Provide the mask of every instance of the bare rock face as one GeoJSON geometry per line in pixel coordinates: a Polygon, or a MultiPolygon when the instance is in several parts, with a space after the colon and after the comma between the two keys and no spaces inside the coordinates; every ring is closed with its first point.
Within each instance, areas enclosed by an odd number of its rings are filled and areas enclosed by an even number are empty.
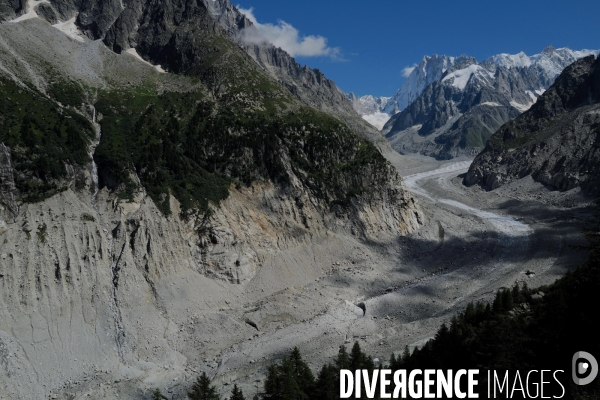
{"type": "Polygon", "coordinates": [[[593,194],[600,193],[598,166],[600,159],[599,143],[600,137],[600,61],[593,56],[589,56],[574,63],[563,72],[550,89],[545,92],[531,109],[515,120],[503,126],[489,141],[485,149],[475,160],[465,178],[465,184],[470,185],[478,184],[490,189],[496,188],[507,182],[530,175],[537,181],[559,190],[568,190],[579,186],[593,194]]]}
{"type": "Polygon", "coordinates": [[[49,23],[53,25],[59,22],[59,18],[55,10],[49,5],[45,3],[44,3],[37,5],[35,8],[36,13],[40,18],[44,19],[49,23]]]}
{"type": "MultiPolygon", "coordinates": [[[[324,275],[326,266],[316,261],[332,250],[331,244],[351,236],[379,243],[395,242],[397,235],[417,229],[423,217],[398,177],[396,184],[369,200],[357,197],[355,211],[332,213],[327,205],[298,186],[285,189],[272,185],[257,184],[232,193],[201,226],[176,216],[180,206],[174,198],[170,199],[175,216],[165,217],[142,191],[130,202],[120,201],[103,188],[93,200],[87,190],[80,192],[68,190],[40,203],[23,205],[18,215],[0,228],[2,241],[0,267],[0,384],[11,398],[45,398],[64,387],[79,388],[86,382],[119,382],[122,378],[133,393],[119,392],[119,397],[134,398],[142,391],[161,385],[172,385],[174,378],[181,379],[192,365],[214,372],[219,366],[203,363],[204,355],[214,350],[228,348],[254,334],[255,329],[246,323],[243,314],[236,317],[218,311],[229,302],[237,302],[240,295],[258,290],[263,297],[292,286],[307,284],[324,275]]],[[[90,391],[96,399],[104,397],[97,384],[90,391]]]]}
{"type": "Polygon", "coordinates": [[[0,21],[3,21],[11,19],[18,15],[23,13],[25,10],[27,2],[26,0],[0,0],[0,21]]]}
{"type": "Polygon", "coordinates": [[[335,233],[345,236],[352,236],[364,241],[386,243],[415,230],[423,223],[423,216],[399,178],[395,185],[372,196],[355,198],[351,209],[338,208],[332,213],[328,204],[310,193],[301,185],[284,188],[271,185],[257,185],[234,192],[214,213],[208,220],[202,220],[200,224],[190,223],[188,227],[191,237],[190,246],[202,273],[210,277],[238,284],[250,282],[273,254],[291,251],[320,237],[335,233]],[[199,232],[195,238],[193,232],[199,232]]]}
{"type": "Polygon", "coordinates": [[[382,132],[388,139],[395,150],[401,153],[418,153],[442,159],[450,159],[464,154],[475,155],[485,144],[488,138],[503,124],[519,115],[519,111],[511,104],[512,99],[509,88],[513,90],[519,76],[489,64],[478,64],[475,59],[468,58],[445,71],[441,79],[430,84],[406,109],[395,115],[386,123],[382,132]]]}

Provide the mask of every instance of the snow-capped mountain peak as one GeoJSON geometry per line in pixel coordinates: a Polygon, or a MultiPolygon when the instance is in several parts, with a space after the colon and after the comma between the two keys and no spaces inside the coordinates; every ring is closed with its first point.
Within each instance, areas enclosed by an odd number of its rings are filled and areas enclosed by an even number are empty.
{"type": "Polygon", "coordinates": [[[404,109],[421,94],[426,87],[430,84],[441,79],[444,73],[455,64],[467,62],[475,59],[465,55],[455,57],[435,54],[431,56],[425,56],[417,66],[411,72],[402,86],[388,102],[384,112],[392,115],[404,109]]]}
{"type": "Polygon", "coordinates": [[[529,67],[533,62],[530,57],[522,51],[513,55],[505,53],[498,54],[489,58],[488,61],[498,66],[503,67],[507,69],[519,67],[521,68],[525,67],[529,67]]]}
{"type": "Polygon", "coordinates": [[[489,57],[486,61],[495,65],[506,69],[536,67],[545,86],[549,86],[566,67],[581,58],[591,55],[596,55],[600,54],[600,50],[591,50],[585,49],[577,51],[565,47],[557,49],[550,44],[539,53],[528,57],[524,52],[512,55],[504,53],[489,57]]]}

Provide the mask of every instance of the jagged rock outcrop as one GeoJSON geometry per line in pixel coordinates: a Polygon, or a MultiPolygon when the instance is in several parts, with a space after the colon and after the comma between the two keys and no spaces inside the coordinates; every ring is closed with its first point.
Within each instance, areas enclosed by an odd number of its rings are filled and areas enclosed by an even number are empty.
{"type": "Polygon", "coordinates": [[[394,149],[402,153],[419,153],[443,159],[449,159],[461,154],[476,154],[479,148],[483,147],[488,138],[505,122],[519,115],[518,111],[512,107],[509,98],[494,88],[495,78],[491,71],[479,65],[471,59],[458,64],[446,71],[444,78],[428,86],[421,95],[403,111],[395,115],[384,127],[383,131],[394,149]]]}
{"type": "Polygon", "coordinates": [[[483,152],[476,157],[464,180],[465,184],[470,185],[479,184],[488,189],[494,189],[508,182],[530,175],[537,181],[555,189],[564,190],[580,187],[592,194],[600,193],[600,179],[598,166],[600,161],[600,60],[590,55],[572,64],[557,78],[555,83],[540,97],[534,106],[515,120],[502,126],[489,140],[483,152]]]}
{"type": "Polygon", "coordinates": [[[3,21],[9,20],[23,13],[26,7],[27,0],[0,0],[0,22],[3,21]]]}
{"type": "Polygon", "coordinates": [[[353,93],[346,95],[351,102],[355,110],[362,116],[371,114],[380,113],[384,112],[385,107],[390,99],[389,97],[376,97],[369,95],[358,97],[353,93]]]}
{"type": "Polygon", "coordinates": [[[462,64],[466,61],[473,58],[463,55],[456,57],[435,54],[432,56],[424,56],[422,60],[411,70],[401,88],[389,99],[384,110],[388,115],[393,115],[405,109],[420,96],[427,86],[441,79],[448,69],[457,64],[462,64]]]}
{"type": "Polygon", "coordinates": [[[401,102],[406,108],[391,117],[382,130],[394,149],[402,153],[419,153],[442,159],[448,159],[465,154],[471,156],[476,155],[483,147],[490,136],[501,126],[529,108],[565,67],[578,58],[598,52],[589,50],[575,51],[565,48],[559,50],[549,46],[539,54],[529,57],[522,53],[516,55],[500,54],[478,64],[475,59],[465,56],[456,59],[446,57],[426,58],[411,73],[404,85],[388,104],[400,104],[395,99],[411,93],[418,96],[411,103],[401,102]]]}
{"type": "MultiPolygon", "coordinates": [[[[243,41],[242,36],[238,35],[240,43],[254,60],[272,77],[282,84],[295,96],[306,104],[335,116],[345,123],[353,130],[363,135],[381,148],[389,148],[386,142],[373,125],[360,118],[347,95],[338,88],[333,81],[329,79],[319,70],[300,65],[285,51],[266,42],[257,44],[243,41]]],[[[243,29],[253,29],[253,26],[248,26],[243,29]]]]}

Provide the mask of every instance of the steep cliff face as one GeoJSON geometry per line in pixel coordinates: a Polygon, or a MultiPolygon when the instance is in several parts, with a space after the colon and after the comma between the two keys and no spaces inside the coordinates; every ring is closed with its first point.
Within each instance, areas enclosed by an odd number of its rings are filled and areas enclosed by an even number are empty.
{"type": "MultiPolygon", "coordinates": [[[[426,88],[422,95],[403,111],[392,117],[384,127],[383,132],[391,143],[393,148],[401,153],[419,153],[441,159],[449,159],[463,154],[474,155],[482,148],[489,137],[504,123],[519,115],[519,111],[510,104],[509,98],[486,86],[491,84],[490,74],[483,72],[476,78],[470,78],[465,86],[458,86],[446,81],[435,82],[426,88]]],[[[477,72],[486,71],[474,64],[477,72]]]]}
{"type": "Polygon", "coordinates": [[[479,184],[489,189],[494,189],[505,183],[530,175],[536,180],[556,189],[567,190],[580,186],[594,195],[600,192],[598,169],[600,154],[598,145],[600,121],[600,61],[593,56],[589,56],[572,64],[557,78],[555,83],[542,95],[531,109],[513,121],[505,125],[492,136],[483,152],[476,158],[465,179],[467,185],[479,184]]]}
{"type": "Polygon", "coordinates": [[[304,102],[317,109],[336,115],[343,120],[359,119],[350,102],[342,91],[320,71],[299,64],[288,54],[283,50],[267,43],[259,44],[243,44],[250,56],[270,74],[285,86],[293,94],[304,102]]]}
{"type": "Polygon", "coordinates": [[[97,398],[125,397],[138,398],[153,387],[178,387],[182,392],[199,371],[217,371],[216,356],[257,332],[245,322],[248,305],[285,288],[304,285],[326,275],[333,262],[355,244],[394,244],[398,236],[418,229],[424,217],[399,176],[374,146],[335,118],[306,106],[268,76],[210,20],[210,9],[195,8],[207,24],[201,29],[190,24],[163,42],[161,34],[143,42],[167,69],[190,66],[188,75],[161,73],[128,53],[116,54],[97,41],[73,38],[35,18],[0,27],[0,163],[0,384],[9,398],[46,398],[65,388],[97,398]],[[175,50],[182,38],[195,39],[198,47],[171,57],[156,44],[175,50]]]}

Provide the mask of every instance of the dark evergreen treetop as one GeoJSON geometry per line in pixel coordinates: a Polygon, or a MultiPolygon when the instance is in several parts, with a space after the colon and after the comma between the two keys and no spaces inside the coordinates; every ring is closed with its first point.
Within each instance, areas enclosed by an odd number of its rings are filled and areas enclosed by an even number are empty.
{"type": "Polygon", "coordinates": [[[220,396],[216,393],[216,389],[210,384],[210,380],[204,371],[202,374],[192,386],[191,390],[188,394],[188,398],[191,400],[220,400],[220,396]]]}
{"type": "Polygon", "coordinates": [[[231,396],[229,399],[230,400],[246,400],[241,389],[238,388],[237,384],[234,384],[234,388],[232,389],[231,396]]]}

